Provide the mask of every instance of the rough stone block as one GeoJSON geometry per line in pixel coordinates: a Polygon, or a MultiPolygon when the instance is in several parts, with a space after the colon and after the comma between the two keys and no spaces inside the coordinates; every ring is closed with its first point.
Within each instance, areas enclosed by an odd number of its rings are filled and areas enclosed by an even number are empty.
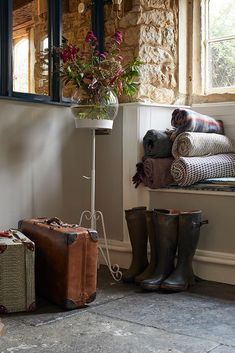
{"type": "Polygon", "coordinates": [[[157,28],[153,25],[148,25],[150,26],[145,25],[141,25],[140,28],[140,43],[144,44],[157,45],[155,44],[161,45],[162,43],[162,31],[158,28],[157,28]]]}
{"type": "Polygon", "coordinates": [[[169,9],[170,7],[170,0],[141,0],[141,5],[148,8],[152,8],[165,9],[169,9]]]}

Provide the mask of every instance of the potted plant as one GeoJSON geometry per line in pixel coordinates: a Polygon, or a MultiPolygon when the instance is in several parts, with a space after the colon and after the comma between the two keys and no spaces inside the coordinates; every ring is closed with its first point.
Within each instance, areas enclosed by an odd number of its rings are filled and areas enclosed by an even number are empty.
{"type": "Polygon", "coordinates": [[[138,85],[136,80],[139,76],[139,68],[141,63],[139,59],[135,59],[131,62],[125,65],[121,52],[120,46],[123,40],[123,34],[118,30],[110,39],[106,45],[105,51],[101,53],[98,49],[99,44],[93,32],[88,32],[81,48],[73,44],[65,43],[61,48],[55,48],[55,53],[60,57],[59,73],[65,85],[70,84],[74,85],[74,93],[71,99],[71,108],[75,119],[76,127],[91,127],[112,128],[114,118],[116,117],[118,110],[118,98],[123,94],[128,96],[132,96],[136,93],[138,85]]]}

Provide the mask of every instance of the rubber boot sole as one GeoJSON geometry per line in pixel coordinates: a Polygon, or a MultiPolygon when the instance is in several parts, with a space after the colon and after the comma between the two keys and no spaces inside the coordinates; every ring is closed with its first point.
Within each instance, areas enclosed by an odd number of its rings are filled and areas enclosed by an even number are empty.
{"type": "Polygon", "coordinates": [[[161,284],[160,286],[160,284],[156,285],[144,285],[140,283],[141,288],[145,291],[152,291],[150,292],[159,291],[160,289],[161,284]]]}

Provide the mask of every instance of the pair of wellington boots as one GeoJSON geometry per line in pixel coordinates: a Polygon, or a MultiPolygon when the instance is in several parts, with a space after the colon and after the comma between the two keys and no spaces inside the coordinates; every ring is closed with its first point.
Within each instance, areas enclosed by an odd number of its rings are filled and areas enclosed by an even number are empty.
{"type": "Polygon", "coordinates": [[[156,209],[152,211],[147,211],[143,207],[126,211],[126,218],[130,236],[133,257],[131,267],[127,272],[122,275],[125,282],[135,282],[141,285],[142,288],[149,291],[155,291],[161,289],[176,291],[186,290],[189,285],[194,283],[194,275],[192,267],[192,260],[195,253],[199,238],[201,225],[209,222],[201,220],[202,212],[200,211],[180,212],[176,210],[164,209],[156,209]],[[147,240],[149,236],[150,249],[151,253],[149,264],[147,258],[147,240]],[[177,247],[178,245],[178,256],[176,269],[174,263],[177,247]],[[133,221],[136,217],[136,222],[133,221]],[[129,222],[131,217],[131,223],[129,222]]]}

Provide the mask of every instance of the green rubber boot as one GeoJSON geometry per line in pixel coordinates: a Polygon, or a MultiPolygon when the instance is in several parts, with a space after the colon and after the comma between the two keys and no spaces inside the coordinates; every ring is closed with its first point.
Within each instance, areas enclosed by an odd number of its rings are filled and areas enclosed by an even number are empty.
{"type": "Polygon", "coordinates": [[[172,291],[183,291],[187,289],[189,285],[195,284],[194,283],[195,278],[192,266],[192,262],[197,246],[199,238],[200,232],[200,227],[204,224],[208,223],[208,221],[202,221],[202,211],[196,210],[197,211],[185,212],[181,212],[179,219],[179,229],[178,252],[178,256],[177,265],[175,269],[167,279],[165,279],[161,286],[162,289],[172,291]]]}
{"type": "Polygon", "coordinates": [[[145,270],[144,272],[143,272],[139,275],[135,277],[135,280],[136,284],[139,284],[144,280],[152,276],[154,272],[156,267],[157,256],[156,236],[154,228],[153,219],[153,210],[149,210],[151,211],[146,211],[146,218],[147,230],[150,247],[150,260],[149,264],[145,270]]]}
{"type": "Polygon", "coordinates": [[[154,210],[153,215],[153,221],[156,235],[157,259],[155,270],[153,274],[150,278],[146,279],[141,282],[141,286],[144,290],[151,291],[155,291],[160,289],[161,284],[170,274],[174,268],[174,260],[176,252],[177,247],[178,233],[178,228],[179,212],[176,210],[167,210],[154,210]]]}
{"type": "Polygon", "coordinates": [[[123,273],[122,280],[126,282],[130,283],[135,281],[135,277],[142,273],[148,265],[147,252],[147,244],[148,236],[147,232],[146,215],[145,217],[146,211],[146,207],[138,207],[125,211],[126,220],[132,249],[132,261],[129,269],[123,273]]]}

